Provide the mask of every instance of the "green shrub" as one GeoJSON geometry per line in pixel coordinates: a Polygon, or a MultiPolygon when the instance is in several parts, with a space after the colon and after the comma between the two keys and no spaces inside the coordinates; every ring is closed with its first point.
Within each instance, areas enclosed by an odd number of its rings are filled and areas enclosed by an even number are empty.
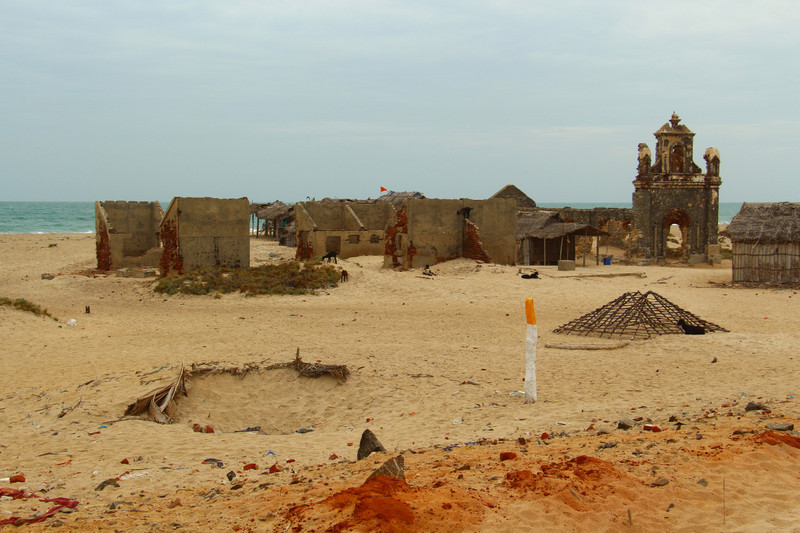
{"type": "Polygon", "coordinates": [[[58,320],[50,314],[47,309],[43,309],[37,304],[35,304],[22,298],[12,300],[12,299],[4,297],[0,297],[0,305],[10,306],[16,309],[33,313],[35,316],[47,317],[58,320]]]}
{"type": "Polygon", "coordinates": [[[340,272],[333,266],[307,262],[303,267],[295,261],[274,265],[263,265],[248,269],[210,268],[199,269],[185,275],[165,277],[158,281],[154,288],[154,292],[170,295],[178,293],[200,295],[240,292],[248,295],[277,294],[307,294],[319,289],[336,287],[340,278],[340,272]]]}

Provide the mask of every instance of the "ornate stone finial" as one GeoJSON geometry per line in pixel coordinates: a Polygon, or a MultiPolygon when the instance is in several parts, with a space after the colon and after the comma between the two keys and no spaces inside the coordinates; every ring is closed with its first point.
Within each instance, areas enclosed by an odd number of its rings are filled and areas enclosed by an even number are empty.
{"type": "Polygon", "coordinates": [[[673,128],[677,127],[677,126],[681,119],[680,118],[677,114],[676,112],[673,112],[670,122],[671,123],[673,128]]]}

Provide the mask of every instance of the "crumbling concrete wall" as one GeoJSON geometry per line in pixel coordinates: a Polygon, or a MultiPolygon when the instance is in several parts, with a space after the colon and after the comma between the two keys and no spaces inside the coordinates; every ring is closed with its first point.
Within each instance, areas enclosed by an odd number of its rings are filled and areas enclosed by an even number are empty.
{"type": "MultiPolygon", "coordinates": [[[[578,209],[570,207],[559,208],[559,214],[565,222],[575,222],[591,225],[610,234],[599,238],[600,246],[608,245],[621,248],[627,248],[633,221],[634,209],[600,207],[589,209],[578,209]]],[[[581,238],[581,242],[587,239],[581,238]]]]}
{"type": "Polygon", "coordinates": [[[385,230],[389,219],[394,213],[394,208],[390,203],[336,202],[299,202],[295,208],[295,218],[297,241],[297,260],[307,260],[335,250],[341,258],[365,255],[383,255],[385,245],[385,230]]]}
{"type": "Polygon", "coordinates": [[[247,198],[231,199],[175,197],[171,202],[164,216],[161,226],[161,236],[164,249],[164,259],[161,263],[163,276],[171,271],[186,272],[199,268],[216,266],[234,268],[250,268],[249,217],[249,202],[247,198]]]}
{"type": "Polygon", "coordinates": [[[414,199],[405,201],[403,207],[392,220],[387,231],[387,242],[384,266],[407,269],[421,267],[461,257],[469,257],[480,260],[502,264],[514,264],[516,241],[516,205],[513,199],[495,198],[487,200],[453,199],[414,199]]]}
{"type": "Polygon", "coordinates": [[[152,267],[159,266],[161,251],[159,244],[159,227],[163,214],[160,204],[155,202],[105,201],[95,203],[96,239],[96,248],[98,269],[107,270],[133,266],[152,267]]]}

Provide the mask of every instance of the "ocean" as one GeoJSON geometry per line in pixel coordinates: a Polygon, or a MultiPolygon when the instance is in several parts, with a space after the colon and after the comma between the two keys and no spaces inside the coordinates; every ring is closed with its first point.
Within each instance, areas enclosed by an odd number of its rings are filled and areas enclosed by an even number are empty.
{"type": "MultiPolygon", "coordinates": [[[[0,234],[34,234],[57,233],[95,233],[94,202],[0,202],[0,234]]],[[[630,208],[632,203],[539,203],[539,207],[563,207],[568,205],[574,208],[585,209],[596,207],[611,207],[630,208]]],[[[729,223],[741,208],[742,202],[720,202],[719,223],[729,223]]],[[[163,209],[167,207],[169,202],[161,202],[163,209]]]]}

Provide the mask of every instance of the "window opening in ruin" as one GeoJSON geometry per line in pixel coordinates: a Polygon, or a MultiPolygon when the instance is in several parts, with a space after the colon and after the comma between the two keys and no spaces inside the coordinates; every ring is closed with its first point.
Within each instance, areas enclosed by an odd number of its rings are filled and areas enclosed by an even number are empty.
{"type": "Polygon", "coordinates": [[[679,144],[675,144],[671,149],[670,162],[670,172],[683,172],[683,167],[684,153],[683,146],[679,144]]]}
{"type": "Polygon", "coordinates": [[[348,243],[351,244],[358,244],[359,242],[359,235],[357,234],[352,234],[348,236],[348,243]]]}

